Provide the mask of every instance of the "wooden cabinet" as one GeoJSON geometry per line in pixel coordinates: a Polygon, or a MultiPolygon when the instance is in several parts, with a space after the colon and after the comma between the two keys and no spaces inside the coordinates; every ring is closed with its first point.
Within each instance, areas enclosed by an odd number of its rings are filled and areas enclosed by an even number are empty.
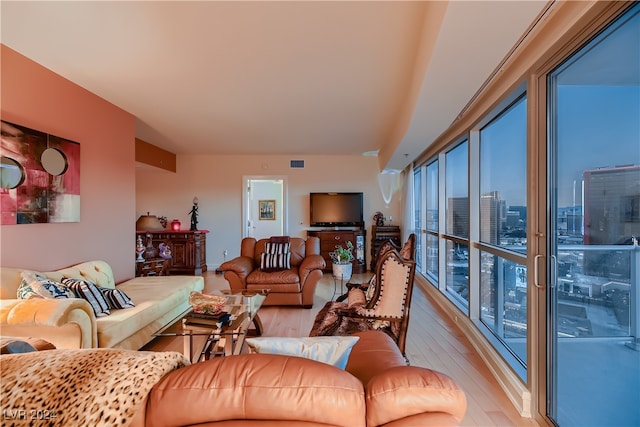
{"type": "Polygon", "coordinates": [[[385,241],[390,240],[399,247],[402,247],[401,235],[399,226],[372,226],[371,251],[371,265],[370,267],[371,271],[375,271],[376,261],[377,263],[376,255],[379,248],[385,241]]]}
{"type": "Polygon", "coordinates": [[[147,235],[151,235],[153,246],[157,249],[158,245],[163,242],[169,245],[172,256],[169,262],[168,271],[172,274],[177,274],[200,275],[207,270],[206,259],[206,238],[207,230],[189,231],[190,230],[172,231],[165,230],[158,232],[137,232],[136,237],[141,236],[144,244],[147,245],[147,235]]]}
{"type": "Polygon", "coordinates": [[[340,245],[346,248],[346,242],[350,240],[354,247],[354,252],[355,258],[352,264],[353,268],[352,270],[354,274],[366,273],[366,261],[365,252],[366,230],[330,230],[316,231],[308,230],[307,235],[311,237],[317,237],[320,239],[321,253],[327,265],[324,272],[332,272],[332,265],[329,253],[335,249],[336,245],[340,245]]]}
{"type": "Polygon", "coordinates": [[[162,258],[156,258],[152,259],[143,261],[136,261],[136,277],[143,276],[163,276],[169,274],[168,268],[169,264],[169,260],[162,258]]]}

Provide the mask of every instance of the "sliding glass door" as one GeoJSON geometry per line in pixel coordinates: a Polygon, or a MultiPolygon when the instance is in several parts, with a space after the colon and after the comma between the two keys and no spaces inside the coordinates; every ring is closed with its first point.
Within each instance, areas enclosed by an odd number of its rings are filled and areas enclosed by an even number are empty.
{"type": "Polygon", "coordinates": [[[640,5],[636,5],[555,69],[548,77],[549,180],[550,244],[548,251],[548,306],[547,415],[559,426],[640,426],[640,318],[638,313],[640,292],[640,148],[640,5]]]}

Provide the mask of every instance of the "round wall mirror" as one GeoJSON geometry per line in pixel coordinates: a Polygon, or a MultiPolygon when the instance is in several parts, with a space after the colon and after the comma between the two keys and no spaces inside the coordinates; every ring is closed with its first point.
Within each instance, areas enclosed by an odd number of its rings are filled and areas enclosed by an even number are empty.
{"type": "Polygon", "coordinates": [[[68,163],[67,158],[63,152],[56,148],[47,148],[42,154],[41,159],[41,163],[43,167],[46,171],[52,175],[57,176],[61,175],[65,173],[68,167],[68,163]]]}
{"type": "Polygon", "coordinates": [[[0,156],[0,187],[3,189],[12,189],[17,187],[25,181],[25,169],[15,160],[5,156],[0,156]]]}

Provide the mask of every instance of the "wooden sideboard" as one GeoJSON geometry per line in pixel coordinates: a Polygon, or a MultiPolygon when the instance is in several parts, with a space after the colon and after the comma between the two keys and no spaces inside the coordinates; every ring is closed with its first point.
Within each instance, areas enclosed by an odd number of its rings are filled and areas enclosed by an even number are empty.
{"type": "Polygon", "coordinates": [[[206,259],[206,235],[209,230],[199,230],[195,231],[185,230],[175,231],[166,230],[152,232],[136,231],[136,238],[141,235],[144,246],[147,246],[147,235],[151,235],[153,247],[157,250],[159,244],[163,242],[169,246],[172,254],[168,268],[170,274],[177,274],[200,275],[207,270],[206,259]]]}
{"type": "Polygon", "coordinates": [[[321,253],[327,265],[324,272],[332,272],[332,262],[329,253],[335,249],[336,245],[340,245],[346,248],[346,242],[350,240],[354,247],[354,252],[355,258],[353,262],[352,273],[357,274],[366,273],[365,240],[366,242],[366,230],[323,230],[321,231],[307,230],[307,237],[317,237],[320,239],[321,253]]]}
{"type": "Polygon", "coordinates": [[[402,245],[400,227],[398,226],[372,226],[371,249],[371,263],[370,267],[371,271],[375,271],[376,263],[377,261],[376,256],[379,248],[384,241],[390,240],[400,248],[402,245]]]}
{"type": "Polygon", "coordinates": [[[169,259],[159,258],[152,259],[141,261],[136,261],[136,277],[143,276],[161,276],[169,274],[168,268],[169,264],[169,259]]]}

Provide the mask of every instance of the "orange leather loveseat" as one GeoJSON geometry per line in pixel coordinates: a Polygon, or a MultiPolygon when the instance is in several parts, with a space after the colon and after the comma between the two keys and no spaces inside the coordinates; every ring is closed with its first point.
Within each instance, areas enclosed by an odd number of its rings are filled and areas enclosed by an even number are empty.
{"type": "Polygon", "coordinates": [[[251,292],[270,291],[263,305],[293,305],[308,308],[312,307],[316,285],[322,277],[326,264],[320,253],[320,242],[318,237],[310,237],[305,240],[301,238],[291,237],[288,239],[290,255],[290,268],[283,269],[278,271],[266,271],[261,268],[261,256],[266,250],[266,245],[270,242],[269,238],[257,240],[253,238],[244,238],[241,243],[241,249],[240,256],[223,263],[220,267],[233,292],[247,291],[251,292]]]}
{"type": "Polygon", "coordinates": [[[361,338],[353,347],[345,370],[313,360],[290,356],[265,354],[246,354],[214,359],[182,368],[169,373],[153,386],[148,396],[145,411],[140,411],[134,424],[157,427],[174,426],[334,426],[355,427],[458,426],[466,411],[466,396],[453,379],[436,371],[407,365],[397,346],[390,337],[380,331],[367,331],[356,334],[361,338]]]}
{"type": "Polygon", "coordinates": [[[451,377],[432,370],[407,365],[397,346],[389,336],[379,330],[356,333],[360,337],[352,348],[344,371],[334,365],[300,357],[268,354],[244,354],[218,358],[190,365],[188,360],[178,352],[155,352],[114,349],[68,349],[37,351],[27,343],[12,349],[23,354],[2,354],[0,380],[1,405],[7,420],[26,420],[31,407],[47,402],[41,413],[57,425],[155,427],[254,426],[357,427],[458,426],[466,411],[466,396],[451,377]]]}

